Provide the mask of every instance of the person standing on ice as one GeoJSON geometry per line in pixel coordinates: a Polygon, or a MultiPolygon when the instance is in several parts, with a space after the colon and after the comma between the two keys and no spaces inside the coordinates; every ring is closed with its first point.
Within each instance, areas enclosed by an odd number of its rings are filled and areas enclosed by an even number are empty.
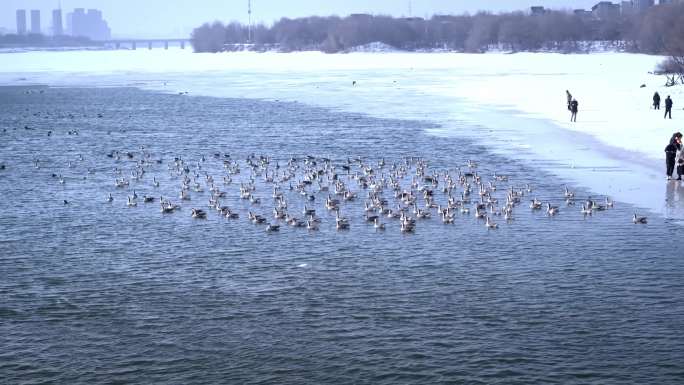
{"type": "Polygon", "coordinates": [[[572,97],[571,93],[567,90],[566,89],[567,103],[567,107],[569,111],[571,111],[571,107],[572,97]]]}
{"type": "Polygon", "coordinates": [[[668,95],[666,99],[665,100],[665,113],[664,118],[667,118],[669,115],[669,119],[672,119],[671,114],[671,112],[673,104],[672,100],[669,95],[668,95]]]}
{"type": "Polygon", "coordinates": [[[654,109],[659,110],[660,108],[661,97],[660,96],[658,92],[656,91],[653,96],[653,105],[654,109]]]}
{"type": "Polygon", "coordinates": [[[669,144],[665,147],[666,161],[666,170],[667,180],[672,180],[672,175],[674,171],[677,154],[682,148],[681,143],[682,137],[682,133],[676,132],[672,137],[669,144]]]}
{"type": "Polygon", "coordinates": [[[572,99],[572,100],[570,103],[571,118],[571,122],[576,122],[576,120],[578,109],[578,102],[576,99],[572,99]]]}

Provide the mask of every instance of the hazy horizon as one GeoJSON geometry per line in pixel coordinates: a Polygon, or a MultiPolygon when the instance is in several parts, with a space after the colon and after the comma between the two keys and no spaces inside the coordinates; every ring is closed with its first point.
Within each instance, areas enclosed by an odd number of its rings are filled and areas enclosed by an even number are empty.
{"type": "MultiPolygon", "coordinates": [[[[115,3],[92,0],[62,0],[63,17],[66,28],[66,14],[76,8],[96,8],[103,11],[103,16],[108,23],[114,37],[186,37],[196,27],[203,23],[217,20],[225,22],[234,21],[247,22],[247,0],[204,0],[200,8],[196,3],[188,0],[175,0],[171,8],[165,0],[149,0],[142,2],[131,0],[120,0],[115,3]]],[[[502,12],[516,10],[527,10],[532,5],[539,5],[555,9],[566,9],[589,8],[599,0],[543,0],[530,2],[529,0],[483,0],[475,2],[435,0],[412,1],[376,0],[372,5],[365,1],[358,0],[338,1],[328,3],[323,6],[313,0],[294,0],[286,3],[274,0],[252,0],[252,22],[269,24],[283,17],[301,17],[315,15],[325,16],[332,15],[344,16],[353,13],[387,14],[394,16],[411,16],[429,17],[434,14],[458,14],[482,11],[502,12]]],[[[4,0],[0,5],[0,27],[12,32],[16,29],[15,10],[20,9],[41,9],[41,29],[44,34],[51,34],[51,10],[58,8],[59,0],[4,0]]]]}

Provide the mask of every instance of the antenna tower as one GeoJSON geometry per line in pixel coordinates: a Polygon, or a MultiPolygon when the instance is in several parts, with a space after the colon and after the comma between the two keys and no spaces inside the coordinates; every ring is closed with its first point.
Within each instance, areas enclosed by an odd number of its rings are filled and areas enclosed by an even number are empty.
{"type": "Polygon", "coordinates": [[[248,0],[248,43],[251,43],[252,37],[252,27],[251,16],[252,12],[251,5],[251,0],[248,0]]]}

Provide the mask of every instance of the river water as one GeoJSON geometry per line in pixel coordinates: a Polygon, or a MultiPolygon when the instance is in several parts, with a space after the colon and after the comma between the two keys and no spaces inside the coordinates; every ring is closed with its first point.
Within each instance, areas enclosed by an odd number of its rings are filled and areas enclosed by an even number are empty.
{"type": "MultiPolygon", "coordinates": [[[[499,155],[465,137],[428,135],[440,128],[428,122],[380,119],[293,103],[162,94],[127,88],[71,88],[3,87],[0,91],[0,193],[0,382],[13,384],[208,383],[282,384],[515,383],[677,384],[684,378],[684,299],[684,265],[679,248],[682,227],[653,216],[645,226],[631,222],[635,208],[617,201],[614,208],[584,218],[576,206],[564,206],[564,182],[532,165],[499,155]],[[358,157],[368,162],[401,163],[414,156],[427,161],[431,170],[466,170],[467,160],[478,162],[477,172],[491,180],[494,173],[509,176],[497,193],[501,200],[507,187],[533,186],[509,224],[498,217],[499,229],[489,230],[472,215],[457,215],[452,226],[433,218],[419,222],[414,234],[404,234],[390,218],[382,232],[362,222],[364,190],[357,201],[343,204],[352,224],[350,231],[336,231],[332,215],[323,209],[324,193],[307,203],[294,192],[286,192],[292,211],[315,206],[322,219],[319,232],[282,225],[280,233],[269,233],[245,219],[249,210],[271,217],[270,189],[257,182],[262,205],[251,205],[238,197],[239,183],[249,177],[243,161],[251,154],[266,155],[283,166],[289,158],[326,157],[339,164],[358,157]],[[220,187],[228,193],[224,201],[242,217],[228,221],[207,207],[208,192],[195,192],[179,212],[163,216],[157,204],[125,205],[130,194],[167,196],[178,203],[179,181],[168,169],[176,157],[221,181],[226,154],[244,167],[232,185],[220,187]],[[122,189],[115,188],[116,168],[128,174],[145,152],[154,160],[143,178],[122,189]],[[551,217],[527,208],[530,196],[561,206],[561,214],[551,217]],[[209,210],[206,221],[191,218],[191,207],[209,210]],[[130,155],[110,159],[112,151],[130,155]]],[[[667,199],[678,201],[682,191],[672,184],[667,199]]],[[[581,203],[589,193],[571,185],[581,203]]]]}

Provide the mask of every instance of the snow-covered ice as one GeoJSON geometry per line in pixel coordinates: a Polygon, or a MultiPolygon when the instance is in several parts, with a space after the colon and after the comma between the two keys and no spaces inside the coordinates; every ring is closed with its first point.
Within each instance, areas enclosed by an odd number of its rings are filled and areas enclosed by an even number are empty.
{"type": "Polygon", "coordinates": [[[571,55],[545,53],[491,54],[419,53],[386,52],[376,53],[323,54],[318,52],[193,54],[189,49],[129,51],[24,52],[0,55],[0,84],[46,84],[54,86],[133,86],[167,92],[187,91],[196,95],[290,100],[381,117],[429,120],[440,124],[442,128],[430,132],[437,137],[458,133],[485,143],[494,150],[525,160],[594,191],[675,219],[684,219],[684,188],[665,182],[663,150],[673,132],[684,130],[684,86],[665,88],[665,77],[650,74],[662,57],[620,53],[606,53],[571,55]],[[673,120],[663,120],[664,110],[652,111],[651,100],[654,91],[674,99],[673,120]],[[565,89],[579,100],[578,122],[569,123],[565,89]]]}

